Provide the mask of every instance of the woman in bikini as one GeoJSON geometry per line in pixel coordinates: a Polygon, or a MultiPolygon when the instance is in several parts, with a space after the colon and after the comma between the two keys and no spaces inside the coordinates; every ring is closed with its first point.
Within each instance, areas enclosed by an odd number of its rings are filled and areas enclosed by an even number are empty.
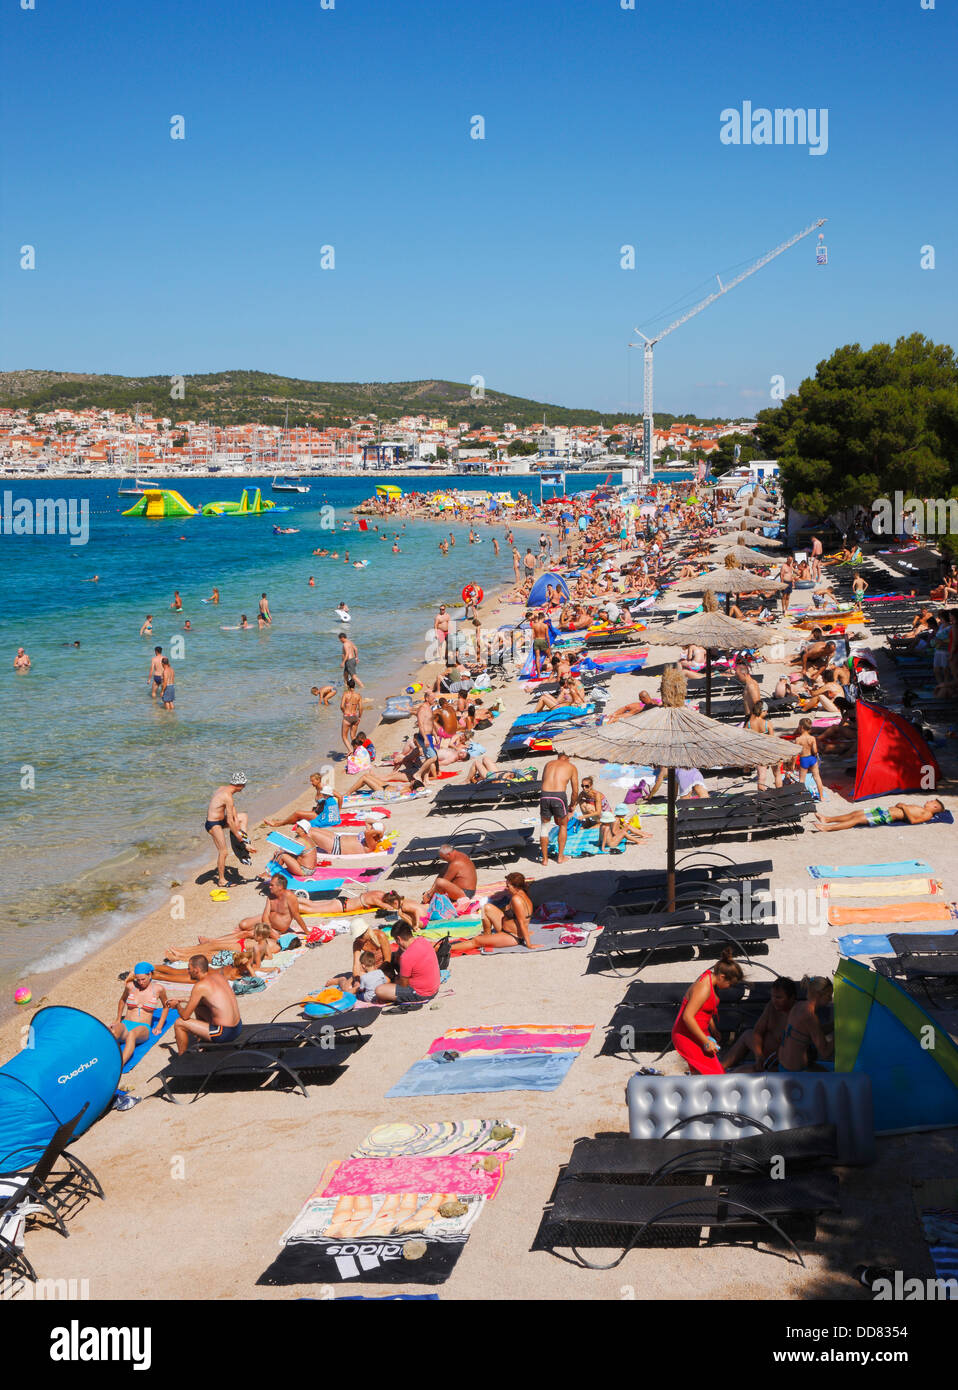
{"type": "Polygon", "coordinates": [[[727,946],[714,966],[699,977],[684,997],[671,1031],[671,1038],[674,1048],[688,1065],[692,1074],[724,1074],[724,1069],[718,1058],[718,1032],[715,1018],[719,1005],[718,992],[742,981],[744,972],[733,958],[733,947],[727,946]]]}
{"type": "Polygon", "coordinates": [[[512,946],[517,944],[532,949],[529,927],[533,906],[528,890],[528,881],[523,874],[516,872],[506,876],[508,902],[503,908],[490,901],[484,906],[482,914],[483,932],[479,935],[468,939],[464,944],[463,949],[479,946],[494,947],[512,946]]]}
{"type": "Polygon", "coordinates": [[[117,1016],[111,1030],[121,1049],[123,1066],[130,1060],[137,1046],[149,1038],[151,1031],[157,1037],[163,1032],[170,1006],[164,990],[156,984],[154,968],[146,961],[137,964],[125,983],[118,1006],[117,1016]],[[158,1008],[162,1010],[155,1027],[152,1022],[154,1011],[158,1008]]]}
{"type": "Polygon", "coordinates": [[[833,1058],[834,1038],[826,1036],[817,1011],[831,1004],[833,995],[832,981],[824,977],[807,977],[801,982],[807,998],[795,1003],[789,1013],[784,1035],[778,1050],[778,1069],[784,1071],[822,1070],[811,1062],[810,1048],[814,1047],[818,1059],[824,1061],[833,1058]]]}

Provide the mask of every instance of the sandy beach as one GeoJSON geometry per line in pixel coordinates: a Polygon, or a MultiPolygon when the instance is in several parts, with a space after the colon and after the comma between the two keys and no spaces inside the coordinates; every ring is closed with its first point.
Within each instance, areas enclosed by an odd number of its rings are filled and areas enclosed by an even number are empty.
{"type": "MultiPolygon", "coordinates": [[[[280,1238],[330,1161],[347,1156],[375,1125],[388,1121],[428,1122],[477,1116],[502,1118],[527,1127],[525,1144],[508,1163],[502,1188],[486,1208],[440,1297],[460,1300],[687,1299],[691,1300],[869,1298],[851,1274],[859,1262],[888,1264],[930,1276],[934,1272],[916,1216],[910,1183],[953,1173],[958,1140],[949,1130],[881,1140],[876,1165],[842,1173],[842,1212],[821,1218],[817,1242],[803,1247],[807,1268],[746,1245],[634,1250],[615,1271],[589,1272],[534,1246],[542,1212],[577,1136],[627,1131],[624,1092],[636,1063],[600,1054],[604,1030],[630,981],[591,968],[588,948],[453,958],[449,982],[431,1004],[414,1013],[381,1016],[341,1076],[308,1086],[308,1098],[272,1089],[209,1092],[192,1105],[165,1102],[152,1078],[166,1061],[161,1043],[124,1080],[143,1100],[128,1112],[109,1111],[74,1147],[104,1183],[106,1201],[91,1201],[71,1219],[69,1242],[50,1230],[30,1231],[29,1258],[44,1277],[86,1279],[92,1299],[283,1299],[378,1291],[256,1284],[278,1252],[280,1238]],[[557,1092],[389,1099],[384,1094],[440,1034],[452,1028],[499,1023],[592,1024],[593,1034],[557,1092]],[[148,1259],[118,1258],[133,1230],[148,1248],[148,1259]]],[[[140,958],[161,959],[168,947],[215,934],[262,907],[254,878],[230,890],[229,903],[211,903],[208,882],[193,867],[173,893],[183,896],[139,920],[124,936],[36,991],[33,1005],[67,1003],[111,1021],[121,989],[118,976],[140,958]]],[[[773,862],[772,889],[808,889],[807,864],[823,858],[834,864],[922,856],[931,863],[948,902],[958,897],[953,827],[935,825],[731,842],[724,848],[736,861],[769,857],[773,862]]],[[[665,817],[642,820],[653,839],[613,859],[515,865],[534,881],[533,900],[563,896],[563,880],[575,880],[574,904],[598,915],[621,872],[664,863],[665,817]]],[[[267,1021],[350,963],[349,935],[303,953],[266,991],[240,1001],[244,1022],[267,1021]]],[[[839,959],[834,930],[782,922],[780,939],[745,965],[747,976],[831,974],[839,959]]],[[[415,834],[440,834],[457,826],[463,816],[427,816],[429,800],[394,805],[390,825],[403,845],[415,834]]],[[[656,691],[660,672],[680,651],[655,646],[640,677],[612,676],[610,710],[634,697],[637,682],[656,691]]],[[[513,717],[533,707],[529,693],[515,682],[501,689],[502,713],[480,738],[494,756],[513,717]]],[[[487,597],[481,615],[489,627],[520,620],[523,609],[500,596],[487,597]]],[[[1,1055],[16,1051],[29,1010],[0,1025],[1,1055]]],[[[652,979],[687,980],[699,972],[695,961],[657,964],[652,979]]],[[[410,720],[375,731],[379,754],[397,746],[410,720]]],[[[675,1052],[636,1058],[669,1073],[683,1070],[675,1052]]],[[[265,863],[262,820],[250,829],[257,848],[252,875],[265,863]]],[[[527,809],[495,813],[509,827],[531,823],[527,809]]],[[[433,874],[398,882],[405,894],[417,898],[433,874]]],[[[954,772],[953,744],[935,748],[950,778],[954,772]]],[[[765,689],[785,667],[770,661],[761,667],[765,689]]],[[[851,803],[832,791],[824,813],[837,814],[851,803]]],[[[746,786],[744,778],[709,777],[709,787],[746,786]]],[[[282,806],[283,814],[305,803],[305,789],[282,806]]],[[[480,871],[479,884],[501,879],[503,870],[480,871]]],[[[390,1292],[424,1291],[412,1282],[390,1286],[390,1292]]],[[[598,769],[582,761],[579,775],[598,769]]]]}

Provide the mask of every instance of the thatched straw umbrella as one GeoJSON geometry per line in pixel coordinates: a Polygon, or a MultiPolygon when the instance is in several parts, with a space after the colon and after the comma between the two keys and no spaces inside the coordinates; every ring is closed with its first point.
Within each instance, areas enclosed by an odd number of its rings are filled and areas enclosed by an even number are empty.
{"type": "Polygon", "coordinates": [[[777,539],[767,537],[761,532],[745,530],[740,530],[737,534],[713,537],[709,543],[714,548],[723,548],[735,544],[757,546],[768,548],[783,548],[783,542],[777,539]]]}
{"type": "Polygon", "coordinates": [[[675,911],[675,826],[677,794],[675,769],[690,768],[750,766],[774,763],[794,756],[794,746],[777,738],[723,725],[685,706],[686,680],[680,668],[669,667],[661,681],[662,704],[639,715],[593,729],[566,730],[554,736],[554,743],[583,758],[664,766],[668,769],[667,910],[675,911]]]}
{"type": "Polygon", "coordinates": [[[642,644],[662,646],[683,646],[692,644],[704,647],[706,654],[705,714],[711,715],[712,652],[764,646],[783,640],[783,633],[777,628],[767,628],[730,617],[719,609],[714,593],[710,591],[705,594],[702,611],[658,629],[647,629],[642,634],[642,644]]]}
{"type": "Polygon", "coordinates": [[[731,594],[737,595],[743,592],[757,591],[761,593],[775,593],[786,587],[779,581],[752,574],[736,566],[734,561],[730,557],[725,563],[723,568],[716,569],[704,575],[677,581],[672,590],[678,592],[724,592],[726,596],[726,613],[729,609],[731,594]]]}
{"type": "Polygon", "coordinates": [[[730,557],[737,565],[749,568],[770,567],[777,563],[773,557],[755,550],[743,544],[739,544],[737,539],[734,544],[726,544],[720,547],[720,553],[718,557],[726,564],[730,557]]]}

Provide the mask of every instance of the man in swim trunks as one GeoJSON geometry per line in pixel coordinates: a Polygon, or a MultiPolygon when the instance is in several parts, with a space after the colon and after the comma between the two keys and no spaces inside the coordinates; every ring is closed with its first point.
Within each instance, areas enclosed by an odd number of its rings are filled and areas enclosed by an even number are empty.
{"type": "Polygon", "coordinates": [[[148,670],[148,679],[150,683],[151,698],[156,699],[162,684],[163,660],[161,646],[156,646],[148,670]]]}
{"type": "Polygon", "coordinates": [[[527,579],[533,578],[535,570],[535,558],[531,549],[527,547],[527,550],[523,559],[523,566],[525,575],[527,579]]]}
{"type": "Polygon", "coordinates": [[[194,984],[189,999],[175,1003],[179,1016],[174,1024],[177,1053],[182,1056],[187,1050],[191,1034],[208,1041],[233,1042],[239,1034],[242,1025],[237,999],[229,983],[219,970],[211,970],[205,955],[193,955],[188,962],[188,974],[194,984]]]}
{"type": "Polygon", "coordinates": [[[266,625],[270,625],[272,621],[266,592],[262,592],[259,603],[257,621],[260,626],[266,625]]]}
{"type": "Polygon", "coordinates": [[[448,644],[450,625],[450,618],[446,610],[444,603],[440,608],[434,620],[434,630],[439,650],[439,654],[444,660],[448,660],[448,644]]]}
{"type": "Polygon", "coordinates": [[[356,678],[348,673],[345,678],[345,686],[340,704],[342,715],[341,736],[348,755],[352,753],[353,745],[353,740],[359,728],[362,716],[363,706],[362,698],[356,689],[356,678]]]}
{"type": "Polygon", "coordinates": [[[117,1015],[111,1030],[121,1048],[123,1066],[127,1064],[139,1044],[146,1041],[150,1035],[159,1036],[165,1028],[170,1005],[164,990],[155,984],[153,968],[148,962],[139,962],[125,982],[118,1006],[117,1015]],[[153,1016],[155,1009],[163,1010],[154,1027],[153,1016]]]}
{"type": "Polygon", "coordinates": [[[360,689],[364,688],[362,682],[356,673],[356,667],[358,659],[358,647],[343,633],[339,633],[339,639],[342,644],[342,666],[344,677],[351,678],[360,689]]]}
{"type": "Polygon", "coordinates": [[[174,611],[178,612],[182,611],[182,601],[178,591],[175,591],[173,599],[169,607],[174,611]]]}
{"type": "Polygon", "coordinates": [[[579,794],[578,773],[566,752],[560,752],[555,759],[548,762],[543,769],[539,811],[541,826],[540,842],[542,863],[548,863],[549,822],[554,820],[558,829],[557,862],[563,864],[570,806],[577,803],[579,794]]]}
{"type": "Polygon", "coordinates": [[[536,613],[530,621],[533,643],[534,676],[538,677],[543,669],[548,670],[550,651],[550,644],[547,624],[541,611],[536,613]]]}
{"type": "Polygon", "coordinates": [[[160,692],[160,699],[164,709],[173,710],[175,701],[175,672],[167,657],[162,657],[160,692]]]}
{"type": "Polygon", "coordinates": [[[423,894],[422,903],[430,903],[435,895],[442,894],[449,898],[454,903],[474,895],[477,883],[477,875],[475,866],[468,855],[447,843],[439,848],[439,856],[446,864],[445,870],[436,877],[430,889],[423,894]]]}
{"type": "Polygon", "coordinates": [[[217,885],[221,888],[227,888],[225,876],[226,859],[229,848],[228,831],[247,847],[247,856],[239,861],[246,865],[252,863],[248,853],[249,840],[247,834],[248,818],[246,813],[237,812],[233,797],[247,785],[247,776],[242,773],[235,773],[231,778],[230,783],[219,786],[212,795],[206,815],[205,830],[210,834],[217,849],[217,885]]]}
{"type": "Polygon", "coordinates": [[[942,800],[936,798],[925,802],[920,807],[907,803],[898,803],[886,808],[857,809],[841,815],[830,817],[817,816],[811,828],[817,831],[835,831],[860,826],[883,826],[898,823],[919,824],[931,821],[945,810],[942,800]]]}

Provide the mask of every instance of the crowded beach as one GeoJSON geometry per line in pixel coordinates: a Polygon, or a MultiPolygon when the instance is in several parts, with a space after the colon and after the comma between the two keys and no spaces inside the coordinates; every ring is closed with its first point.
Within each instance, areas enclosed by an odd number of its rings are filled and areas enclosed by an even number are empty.
{"type": "Polygon", "coordinates": [[[3,1149],[13,1152],[0,1257],[8,1297],[40,1277],[91,1270],[92,1298],[312,1298],[387,1291],[458,1299],[623,1298],[786,1298],[870,1298],[867,1271],[889,1267],[934,1277],[937,1249],[922,1213],[948,1206],[958,1126],[958,967],[953,812],[958,580],[954,567],[916,569],[914,541],[875,544],[863,514],[792,539],[773,481],[736,491],[693,483],[603,487],[547,500],[380,494],[356,510],[389,538],[404,517],[441,518],[436,547],[481,542],[512,557],[514,585],[496,595],[475,582],[437,604],[424,667],[379,709],[363,699],[362,641],[343,618],[339,747],[317,748],[316,769],[294,802],[257,818],[240,748],[224,749],[220,782],[197,790],[208,861],[163,907],[25,1007],[3,1033],[4,1073],[41,1100],[54,1077],[65,1078],[51,1121],[7,1105],[3,1149]],[[144,1201],[159,1238],[142,1264],[116,1261],[117,1241],[141,1224],[144,1201]],[[769,1130],[789,1176],[774,1183],[755,1173],[769,1130]],[[29,1172],[47,1154],[53,1167],[27,1195],[29,1172]]]}

